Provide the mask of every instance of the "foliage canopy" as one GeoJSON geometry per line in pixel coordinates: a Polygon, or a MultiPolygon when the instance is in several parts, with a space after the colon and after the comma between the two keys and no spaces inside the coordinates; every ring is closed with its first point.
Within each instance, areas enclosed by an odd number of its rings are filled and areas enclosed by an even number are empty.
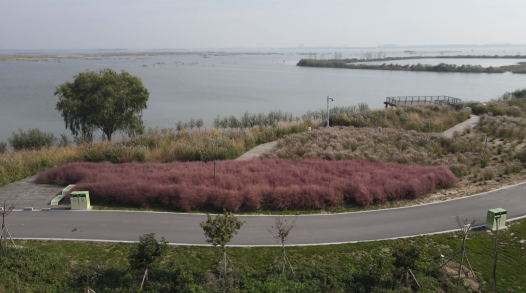
{"type": "Polygon", "coordinates": [[[139,242],[130,247],[129,256],[129,260],[131,268],[137,270],[142,270],[146,269],[160,257],[165,253],[167,246],[167,242],[163,236],[158,242],[153,232],[149,234],[145,234],[139,237],[139,242]]]}
{"type": "Polygon", "coordinates": [[[30,129],[26,132],[20,129],[19,128],[19,133],[12,133],[12,137],[8,138],[9,143],[13,149],[18,150],[28,149],[35,150],[40,150],[47,147],[48,148],[52,146],[56,140],[52,132],[48,133],[41,131],[37,128],[35,129],[30,129]]]}
{"type": "Polygon", "coordinates": [[[132,75],[125,71],[118,73],[110,69],[102,69],[98,71],[86,71],[75,76],[73,82],[66,82],[58,86],[54,94],[59,98],[56,108],[64,119],[66,126],[76,136],[81,134],[82,138],[91,137],[94,130],[99,128],[104,133],[107,139],[111,140],[112,134],[117,131],[121,131],[131,135],[140,133],[144,130],[141,112],[145,109],[149,96],[148,90],[144,87],[140,78],[132,75]]]}
{"type": "Polygon", "coordinates": [[[207,238],[206,242],[214,245],[215,246],[221,246],[225,251],[225,246],[230,242],[234,235],[238,233],[238,231],[244,223],[244,222],[236,218],[234,214],[229,212],[225,210],[223,215],[218,214],[214,220],[208,213],[207,216],[207,221],[201,222],[200,225],[204,231],[204,233],[207,238]]]}

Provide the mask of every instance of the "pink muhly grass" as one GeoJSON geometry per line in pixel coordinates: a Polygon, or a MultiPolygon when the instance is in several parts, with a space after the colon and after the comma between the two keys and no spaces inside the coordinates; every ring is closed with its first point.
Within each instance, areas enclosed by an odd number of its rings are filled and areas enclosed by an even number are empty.
{"type": "Polygon", "coordinates": [[[114,204],[145,207],[156,206],[188,211],[199,209],[209,209],[233,211],[267,209],[273,210],[294,209],[321,209],[340,206],[345,204],[361,206],[405,199],[421,198],[438,188],[446,188],[457,184],[458,180],[446,167],[428,167],[353,160],[331,161],[315,159],[289,161],[291,160],[271,159],[267,160],[231,161],[216,162],[216,179],[213,173],[213,163],[193,162],[112,164],[108,163],[73,163],[57,167],[41,173],[37,179],[37,183],[76,184],[75,190],[88,190],[93,204],[114,204]]]}

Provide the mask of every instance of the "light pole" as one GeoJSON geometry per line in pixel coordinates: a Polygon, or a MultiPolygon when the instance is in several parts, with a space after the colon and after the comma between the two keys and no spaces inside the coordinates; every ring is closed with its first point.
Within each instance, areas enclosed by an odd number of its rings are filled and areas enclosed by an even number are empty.
{"type": "Polygon", "coordinates": [[[498,244],[498,233],[501,216],[500,215],[496,215],[495,217],[496,223],[496,236],[495,243],[494,258],[493,277],[493,292],[495,293],[496,291],[496,274],[497,262],[498,244]]]}
{"type": "Polygon", "coordinates": [[[327,119],[326,117],[327,121],[326,126],[329,127],[329,101],[333,101],[332,97],[331,99],[330,96],[327,96],[327,119]]]}

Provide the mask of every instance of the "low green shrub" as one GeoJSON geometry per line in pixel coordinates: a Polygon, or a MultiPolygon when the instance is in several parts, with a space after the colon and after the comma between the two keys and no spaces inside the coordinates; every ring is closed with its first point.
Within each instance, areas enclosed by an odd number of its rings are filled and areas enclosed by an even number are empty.
{"type": "Polygon", "coordinates": [[[494,173],[490,170],[485,170],[482,174],[482,179],[485,181],[494,179],[495,177],[494,173]]]}
{"type": "Polygon", "coordinates": [[[42,132],[38,128],[34,129],[30,129],[26,132],[20,129],[18,134],[13,132],[12,136],[8,139],[9,143],[13,149],[18,150],[28,149],[31,150],[38,150],[48,147],[46,148],[52,147],[56,139],[53,134],[49,132],[50,133],[42,132]]]}
{"type": "Polygon", "coordinates": [[[69,147],[71,145],[71,141],[70,140],[66,134],[60,134],[60,138],[58,143],[58,147],[69,147]]]}
{"type": "Polygon", "coordinates": [[[523,149],[515,154],[514,158],[518,160],[522,163],[526,163],[526,148],[523,149]]]}
{"type": "Polygon", "coordinates": [[[480,164],[481,168],[485,168],[489,166],[490,161],[486,158],[485,159],[481,159],[480,162],[480,164]]]}
{"type": "Polygon", "coordinates": [[[506,166],[505,173],[506,175],[510,175],[515,173],[519,173],[521,172],[523,168],[522,164],[518,163],[511,163],[506,166]]]}
{"type": "Polygon", "coordinates": [[[88,146],[85,152],[84,156],[84,160],[90,162],[97,162],[108,161],[114,163],[146,162],[148,151],[146,148],[139,146],[128,146],[121,144],[115,144],[106,142],[106,143],[93,144],[88,146]]]}
{"type": "Polygon", "coordinates": [[[460,179],[469,174],[470,171],[467,167],[466,169],[466,165],[462,164],[453,164],[455,165],[451,165],[448,167],[451,172],[458,178],[460,179]]]}
{"type": "Polygon", "coordinates": [[[0,154],[4,153],[7,149],[7,144],[5,142],[1,141],[0,142],[0,154]]]}

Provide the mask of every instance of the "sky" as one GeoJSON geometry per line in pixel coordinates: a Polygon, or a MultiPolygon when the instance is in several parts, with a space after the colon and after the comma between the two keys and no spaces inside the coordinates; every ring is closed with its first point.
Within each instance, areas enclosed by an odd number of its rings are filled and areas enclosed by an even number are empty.
{"type": "Polygon", "coordinates": [[[305,47],[329,46],[372,47],[388,44],[411,45],[470,44],[525,44],[526,10],[526,0],[515,0],[325,0],[321,1],[301,0],[140,0],[94,0],[90,1],[60,0],[0,0],[0,49],[117,49],[208,48],[291,48],[303,43],[305,47]]]}

